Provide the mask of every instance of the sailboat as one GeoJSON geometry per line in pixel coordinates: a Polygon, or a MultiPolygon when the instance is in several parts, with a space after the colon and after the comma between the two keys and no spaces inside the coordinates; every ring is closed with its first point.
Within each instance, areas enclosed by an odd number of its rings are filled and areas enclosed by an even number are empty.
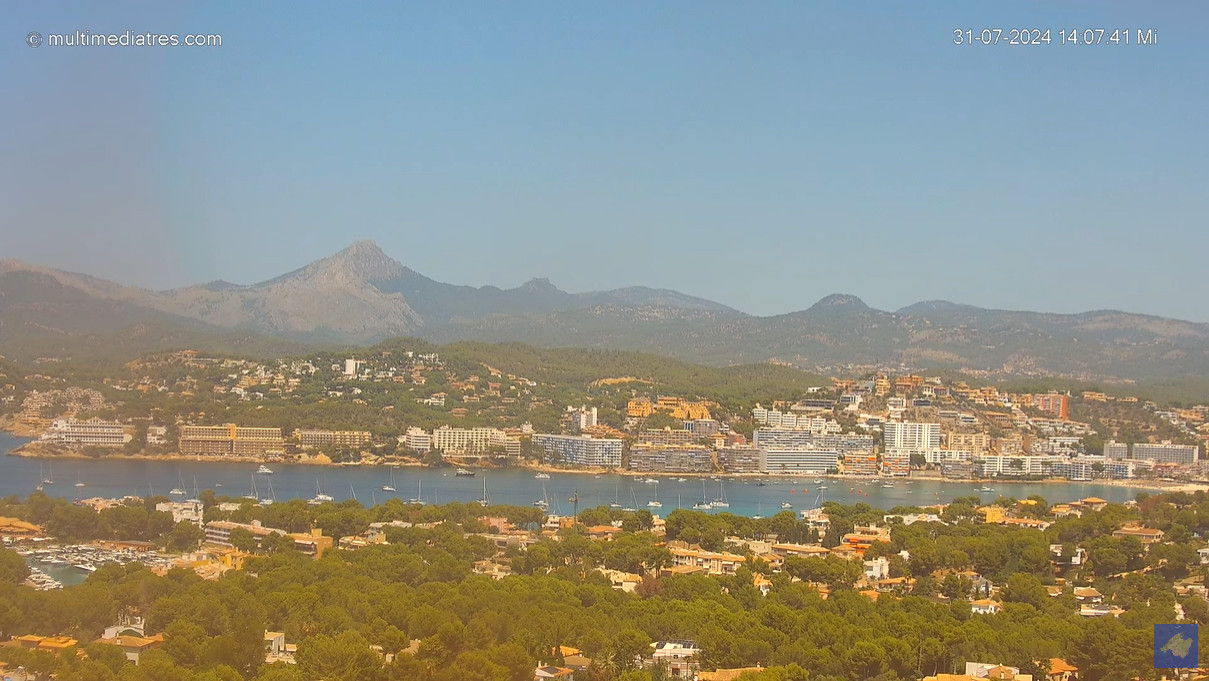
{"type": "Polygon", "coordinates": [[[271,480],[269,480],[268,483],[270,496],[262,499],[259,502],[261,506],[267,506],[275,503],[275,494],[272,487],[271,480]]]}
{"type": "Polygon", "coordinates": [[[308,505],[320,505],[320,504],[333,501],[333,497],[322,492],[318,479],[316,481],[317,495],[308,501],[308,505]]]}
{"type": "Polygon", "coordinates": [[[658,500],[657,491],[657,481],[653,482],[654,489],[653,500],[649,502],[647,502],[647,506],[651,508],[662,508],[662,503],[658,500]]]}
{"type": "Polygon", "coordinates": [[[352,483],[350,481],[350,490],[351,496],[353,501],[357,501],[355,490],[352,483]]]}
{"type": "Polygon", "coordinates": [[[619,480],[618,480],[615,487],[615,501],[609,504],[609,508],[614,509],[621,509],[622,507],[619,501],[619,480]]]}
{"type": "Polygon", "coordinates": [[[248,499],[259,502],[258,492],[255,479],[255,475],[250,475],[251,483],[251,488],[249,493],[243,496],[248,499]]]}
{"type": "Polygon", "coordinates": [[[727,499],[724,488],[724,482],[719,479],[720,493],[720,497],[714,500],[712,506],[718,508],[729,508],[730,505],[727,499]]]}
{"type": "Polygon", "coordinates": [[[170,490],[170,495],[175,496],[185,496],[187,493],[183,485],[183,480],[181,476],[179,469],[178,472],[178,486],[170,490]]]}
{"type": "Polygon", "coordinates": [[[390,470],[390,484],[381,486],[382,491],[392,492],[392,493],[397,491],[394,486],[393,479],[393,467],[390,470]]]}
{"type": "Polygon", "coordinates": [[[422,499],[422,479],[418,481],[417,494],[416,498],[409,499],[408,503],[423,506],[425,502],[422,499]]]}
{"type": "Polygon", "coordinates": [[[85,486],[85,485],[86,484],[81,481],[79,472],[77,472],[77,481],[78,482],[73,485],[77,488],[81,488],[85,486]]]}
{"type": "Polygon", "coordinates": [[[533,502],[533,505],[544,510],[548,508],[549,504],[548,499],[549,498],[544,481],[542,484],[543,496],[542,498],[533,502]]]}
{"type": "Polygon", "coordinates": [[[476,501],[477,503],[484,507],[489,506],[490,502],[486,484],[486,480],[484,475],[483,482],[483,488],[482,497],[476,501]]]}
{"type": "Polygon", "coordinates": [[[757,505],[757,514],[753,515],[752,518],[754,520],[759,520],[763,518],[762,513],[762,504],[758,500],[757,505]]]}
{"type": "Polygon", "coordinates": [[[42,485],[53,485],[53,464],[48,462],[48,471],[41,479],[42,485]]]}
{"type": "Polygon", "coordinates": [[[636,500],[636,496],[633,488],[631,485],[631,494],[632,502],[631,506],[622,509],[623,511],[628,512],[636,512],[637,503],[636,500]]]}
{"type": "Polygon", "coordinates": [[[703,498],[701,502],[694,504],[693,509],[696,510],[711,510],[714,506],[706,500],[706,494],[705,481],[703,478],[702,483],[703,498]]]}

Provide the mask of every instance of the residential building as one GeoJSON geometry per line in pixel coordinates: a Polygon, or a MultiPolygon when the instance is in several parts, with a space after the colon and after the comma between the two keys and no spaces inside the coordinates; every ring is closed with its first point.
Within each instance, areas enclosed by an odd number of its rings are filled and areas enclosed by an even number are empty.
{"type": "Polygon", "coordinates": [[[963,450],[977,453],[981,453],[990,449],[991,443],[991,438],[989,434],[980,432],[976,433],[965,433],[953,431],[949,431],[946,435],[945,440],[945,445],[947,449],[954,450],[963,450]]]}
{"type": "Polygon", "coordinates": [[[1172,444],[1169,440],[1159,444],[1143,443],[1137,443],[1132,446],[1132,459],[1153,461],[1159,463],[1191,464],[1196,462],[1199,458],[1199,445],[1190,445],[1172,444]]]}
{"type": "Polygon", "coordinates": [[[415,452],[424,453],[432,450],[432,438],[429,433],[417,427],[412,426],[407,428],[404,435],[400,439],[402,444],[410,450],[415,452]]]}
{"type": "Polygon", "coordinates": [[[722,430],[722,426],[717,420],[711,419],[697,419],[684,422],[685,428],[691,432],[694,439],[707,438],[719,434],[722,430]]]}
{"type": "Polygon", "coordinates": [[[188,500],[179,502],[163,502],[157,503],[155,508],[157,512],[164,512],[171,513],[173,518],[173,523],[190,522],[199,526],[203,526],[203,515],[204,511],[202,502],[198,500],[188,500]]]}
{"type": "Polygon", "coordinates": [[[617,468],[621,467],[622,449],[621,439],[605,438],[594,438],[586,436],[546,434],[533,434],[532,442],[543,449],[548,460],[560,460],[571,465],[606,468],[617,468]]]}
{"type": "Polygon", "coordinates": [[[53,421],[49,430],[41,436],[41,440],[61,444],[79,446],[112,447],[121,447],[133,439],[132,428],[115,421],[105,421],[97,418],[80,421],[75,419],[57,419],[53,421]]]}
{"type": "Polygon", "coordinates": [[[1104,444],[1103,454],[1107,458],[1121,460],[1129,458],[1129,444],[1110,440],[1104,444]]]}
{"type": "Polygon", "coordinates": [[[294,435],[303,447],[322,447],[327,446],[359,448],[369,444],[372,438],[371,433],[367,431],[343,431],[308,429],[294,430],[294,435]]]}
{"type": "Polygon", "coordinates": [[[665,447],[642,445],[635,445],[630,448],[629,466],[630,470],[645,472],[666,472],[691,473],[712,472],[714,468],[712,451],[706,447],[698,446],[665,447]]]}
{"type": "Polygon", "coordinates": [[[884,448],[889,449],[900,449],[913,450],[940,449],[941,432],[939,423],[895,422],[887,422],[882,426],[884,448]]]}
{"type": "Polygon", "coordinates": [[[845,475],[858,476],[874,476],[878,474],[878,467],[877,456],[871,453],[857,452],[849,452],[843,454],[842,463],[842,471],[845,475]]]}
{"type": "Polygon", "coordinates": [[[761,470],[761,455],[760,450],[754,447],[726,447],[718,450],[718,456],[719,464],[726,473],[753,473],[761,470]]]}
{"type": "Polygon", "coordinates": [[[911,452],[908,450],[887,450],[882,454],[881,461],[881,473],[888,476],[905,477],[910,475],[911,452]]]}
{"type": "MultiPolygon", "coordinates": [[[[445,425],[432,431],[431,440],[431,448],[439,450],[448,454],[485,454],[493,445],[506,448],[509,439],[502,430],[490,427],[456,428],[445,425]]],[[[519,454],[519,441],[516,448],[519,454]]]]}
{"type": "Polygon", "coordinates": [[[324,551],[333,547],[334,543],[333,538],[323,536],[321,531],[317,529],[309,533],[289,533],[281,529],[264,527],[257,519],[249,524],[215,520],[206,523],[204,530],[207,543],[223,546],[232,546],[230,539],[231,533],[238,529],[246,530],[254,536],[258,541],[271,534],[287,535],[293,539],[296,548],[302,553],[316,557],[320,557],[324,551]]]}
{"type": "Polygon", "coordinates": [[[229,423],[219,426],[207,426],[187,425],[181,426],[179,445],[180,453],[186,455],[211,456],[257,457],[270,453],[280,453],[284,445],[281,429],[273,427],[245,427],[229,423]]]}
{"type": "Polygon", "coordinates": [[[754,445],[758,448],[811,448],[825,450],[834,450],[841,453],[852,452],[862,452],[873,453],[875,445],[874,437],[869,435],[849,434],[820,434],[802,430],[767,428],[759,428],[754,431],[753,438],[754,445]]]}
{"type": "Polygon", "coordinates": [[[691,444],[695,438],[691,430],[679,429],[663,428],[665,429],[646,429],[639,432],[636,437],[636,442],[646,444],[658,446],[678,446],[691,444]]]}
{"type": "Polygon", "coordinates": [[[1040,410],[1054,415],[1063,420],[1069,419],[1069,397],[1065,395],[1056,393],[1050,393],[1048,394],[1032,396],[1033,406],[1040,410]]]}
{"type": "Polygon", "coordinates": [[[668,665],[668,674],[672,678],[695,679],[698,669],[696,657],[701,650],[694,641],[684,640],[669,640],[654,643],[652,657],[654,663],[663,663],[668,665]]]}
{"type": "Polygon", "coordinates": [[[814,449],[809,447],[768,446],[759,448],[760,456],[759,471],[769,473],[798,473],[802,472],[817,473],[836,472],[839,468],[840,453],[835,450],[814,449]]]}
{"type": "Polygon", "coordinates": [[[575,432],[580,432],[598,425],[598,411],[597,407],[590,407],[582,406],[577,409],[572,407],[567,407],[567,411],[571,419],[571,429],[575,432]]]}

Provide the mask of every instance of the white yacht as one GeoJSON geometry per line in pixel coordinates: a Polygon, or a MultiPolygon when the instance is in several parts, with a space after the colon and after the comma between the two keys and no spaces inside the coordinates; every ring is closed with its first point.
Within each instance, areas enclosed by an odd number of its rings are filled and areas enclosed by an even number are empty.
{"type": "Polygon", "coordinates": [[[539,472],[534,475],[534,479],[549,479],[552,477],[547,473],[543,472],[539,472]]]}
{"type": "Polygon", "coordinates": [[[263,464],[258,467],[256,473],[264,475],[271,475],[274,473],[272,469],[263,464]]]}

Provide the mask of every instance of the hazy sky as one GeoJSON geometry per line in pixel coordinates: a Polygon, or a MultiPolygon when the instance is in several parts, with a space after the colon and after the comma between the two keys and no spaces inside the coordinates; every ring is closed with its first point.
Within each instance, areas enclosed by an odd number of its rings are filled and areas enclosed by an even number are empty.
{"type": "Polygon", "coordinates": [[[982,306],[1069,312],[1111,307],[1209,322],[1204,261],[1209,251],[1206,3],[868,3],[793,2],[587,2],[192,3],[188,4],[6,3],[0,61],[0,255],[160,289],[220,278],[245,283],[266,279],[366,238],[428,277],[456,283],[513,286],[539,275],[572,292],[640,284],[677,289],[762,315],[802,309],[832,291],[854,293],[883,310],[937,297],[982,306]],[[26,32],[65,33],[221,33],[222,47],[27,47],[26,32]],[[953,28],[1050,28],[1050,46],[953,45],[953,28]],[[1060,45],[1059,28],[1093,28],[1158,29],[1159,45],[1060,45]]]}

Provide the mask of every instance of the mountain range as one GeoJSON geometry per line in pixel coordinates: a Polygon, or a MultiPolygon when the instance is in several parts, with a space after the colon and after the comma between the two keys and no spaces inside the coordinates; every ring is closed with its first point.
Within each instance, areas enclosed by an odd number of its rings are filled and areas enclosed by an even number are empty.
{"type": "Polygon", "coordinates": [[[390,258],[373,242],[361,241],[333,255],[259,284],[242,285],[219,281],[165,291],[153,291],[14,260],[0,261],[0,353],[19,359],[89,354],[99,350],[134,352],[186,346],[284,352],[314,344],[364,345],[394,336],[412,336],[434,341],[519,341],[543,347],[572,346],[639,350],[712,365],[775,361],[821,370],[858,366],[971,369],[995,375],[1058,376],[1082,379],[1167,379],[1209,376],[1209,325],[1116,311],[1056,314],[985,309],[943,301],[925,301],[894,311],[876,310],[853,295],[830,294],[802,311],[767,317],[749,315],[720,304],[674,291],[639,286],[598,292],[568,293],[541,278],[511,289],[461,286],[435,281],[390,258]]]}

